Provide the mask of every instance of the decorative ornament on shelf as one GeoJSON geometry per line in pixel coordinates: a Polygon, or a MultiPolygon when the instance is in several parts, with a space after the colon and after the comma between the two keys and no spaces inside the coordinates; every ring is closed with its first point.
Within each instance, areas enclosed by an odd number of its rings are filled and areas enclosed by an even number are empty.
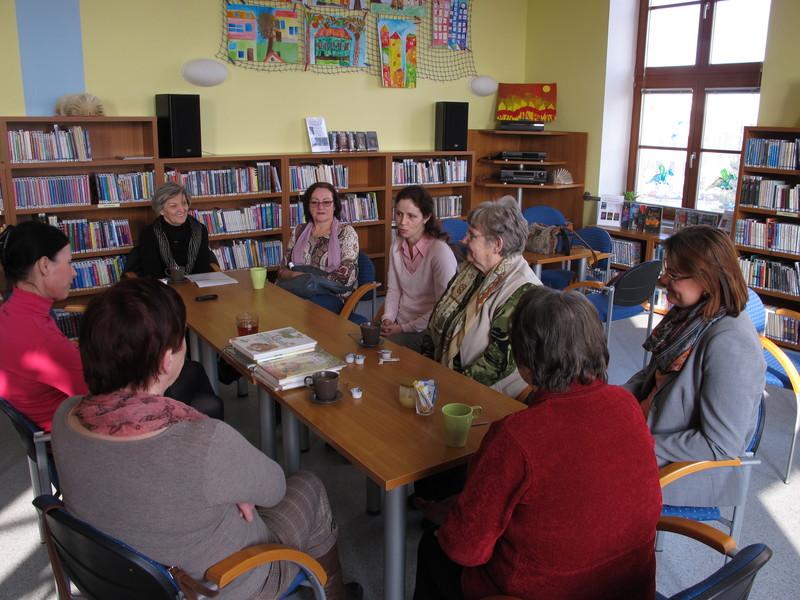
{"type": "Polygon", "coordinates": [[[499,83],[491,77],[484,75],[479,75],[472,78],[470,82],[470,88],[473,94],[483,97],[493,94],[497,91],[499,83]]]}
{"type": "Polygon", "coordinates": [[[553,176],[553,184],[565,185],[574,184],[573,178],[570,172],[565,168],[559,168],[554,171],[553,176]]]}
{"type": "Polygon", "coordinates": [[[103,105],[99,98],[91,94],[85,93],[76,93],[74,94],[66,94],[58,98],[54,111],[57,116],[104,116],[105,114],[103,105]]]}
{"type": "Polygon", "coordinates": [[[187,62],[183,65],[182,71],[182,75],[185,80],[194,85],[205,87],[209,87],[219,85],[227,79],[228,75],[228,70],[225,65],[217,61],[210,59],[195,59],[187,62]]]}

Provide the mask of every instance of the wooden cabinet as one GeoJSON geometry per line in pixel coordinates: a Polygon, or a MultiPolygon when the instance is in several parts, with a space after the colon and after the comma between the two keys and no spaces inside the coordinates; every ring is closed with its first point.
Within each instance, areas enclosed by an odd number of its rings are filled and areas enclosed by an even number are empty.
{"type": "Polygon", "coordinates": [[[583,196],[585,184],[587,144],[587,134],[583,132],[567,132],[551,131],[529,132],[494,130],[469,130],[468,148],[475,153],[476,161],[474,204],[487,200],[496,199],[507,194],[517,197],[523,210],[529,206],[542,204],[552,206],[562,212],[577,228],[583,225],[583,196]],[[505,169],[542,169],[548,171],[548,184],[524,184],[504,183],[499,180],[500,170],[505,169]],[[547,160],[531,161],[499,160],[495,157],[502,151],[521,152],[546,152],[547,160]],[[559,168],[566,168],[572,176],[573,184],[552,184],[552,173],[559,168]]]}
{"type": "Polygon", "coordinates": [[[800,310],[800,183],[798,152],[800,148],[800,128],[745,127],[732,235],[740,257],[740,263],[747,284],[759,294],[767,307],[767,335],[783,346],[800,349],[800,328],[795,320],[776,316],[773,306],[800,310]]]}

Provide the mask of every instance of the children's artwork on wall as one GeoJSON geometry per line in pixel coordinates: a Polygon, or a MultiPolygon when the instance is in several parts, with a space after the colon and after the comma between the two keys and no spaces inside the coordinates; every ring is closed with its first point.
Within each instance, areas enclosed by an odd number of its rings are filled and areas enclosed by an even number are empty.
{"type": "Polygon", "coordinates": [[[415,21],[394,19],[382,19],[378,18],[377,22],[381,59],[381,78],[383,87],[404,88],[416,88],[417,72],[417,30],[415,21]]]}
{"type": "Polygon", "coordinates": [[[281,63],[288,63],[292,64],[300,62],[302,57],[300,36],[301,22],[295,9],[239,4],[228,4],[226,10],[227,40],[228,57],[235,61],[281,63]]]}
{"type": "Polygon", "coordinates": [[[469,12],[467,0],[452,0],[451,5],[449,18],[448,47],[452,50],[467,50],[468,46],[467,41],[467,33],[469,25],[469,12]]]}
{"type": "Polygon", "coordinates": [[[371,0],[370,5],[370,10],[375,13],[409,16],[416,16],[421,17],[426,15],[426,5],[427,0],[371,0]]]}
{"type": "Polygon", "coordinates": [[[498,87],[496,117],[497,121],[530,121],[546,123],[554,120],[556,116],[556,99],[557,87],[556,83],[540,84],[518,84],[500,83],[498,87]]]}
{"type": "Polygon", "coordinates": [[[345,17],[324,13],[307,13],[307,60],[309,64],[349,67],[366,67],[366,22],[363,16],[349,16],[345,17]]]}
{"type": "Polygon", "coordinates": [[[432,29],[431,44],[431,48],[444,48],[448,47],[448,40],[450,24],[450,16],[452,0],[432,0],[431,29],[432,29]]]}

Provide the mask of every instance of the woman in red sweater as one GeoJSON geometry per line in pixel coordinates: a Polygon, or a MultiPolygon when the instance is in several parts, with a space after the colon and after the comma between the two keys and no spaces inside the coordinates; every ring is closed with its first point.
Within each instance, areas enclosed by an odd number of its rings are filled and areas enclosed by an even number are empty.
{"type": "MultiPolygon", "coordinates": [[[[437,506],[445,521],[437,531],[424,534],[418,552],[416,600],[477,599],[500,593],[527,599],[633,598],[653,598],[655,590],[654,538],[661,507],[661,495],[652,439],[633,395],[605,382],[608,357],[605,337],[595,310],[581,295],[534,287],[522,297],[512,317],[511,342],[515,361],[523,378],[538,389],[528,399],[529,409],[508,416],[492,425],[472,461],[465,490],[446,507],[437,506]]],[[[436,509],[430,505],[423,509],[435,519],[436,509]]]]}

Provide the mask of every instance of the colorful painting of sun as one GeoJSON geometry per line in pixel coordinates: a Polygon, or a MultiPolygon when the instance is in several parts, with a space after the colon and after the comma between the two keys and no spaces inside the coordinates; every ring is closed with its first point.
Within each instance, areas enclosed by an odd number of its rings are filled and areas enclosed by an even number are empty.
{"type": "Polygon", "coordinates": [[[554,120],[556,116],[556,101],[557,87],[556,83],[514,84],[500,83],[498,87],[496,121],[530,121],[546,123],[554,120]]]}

